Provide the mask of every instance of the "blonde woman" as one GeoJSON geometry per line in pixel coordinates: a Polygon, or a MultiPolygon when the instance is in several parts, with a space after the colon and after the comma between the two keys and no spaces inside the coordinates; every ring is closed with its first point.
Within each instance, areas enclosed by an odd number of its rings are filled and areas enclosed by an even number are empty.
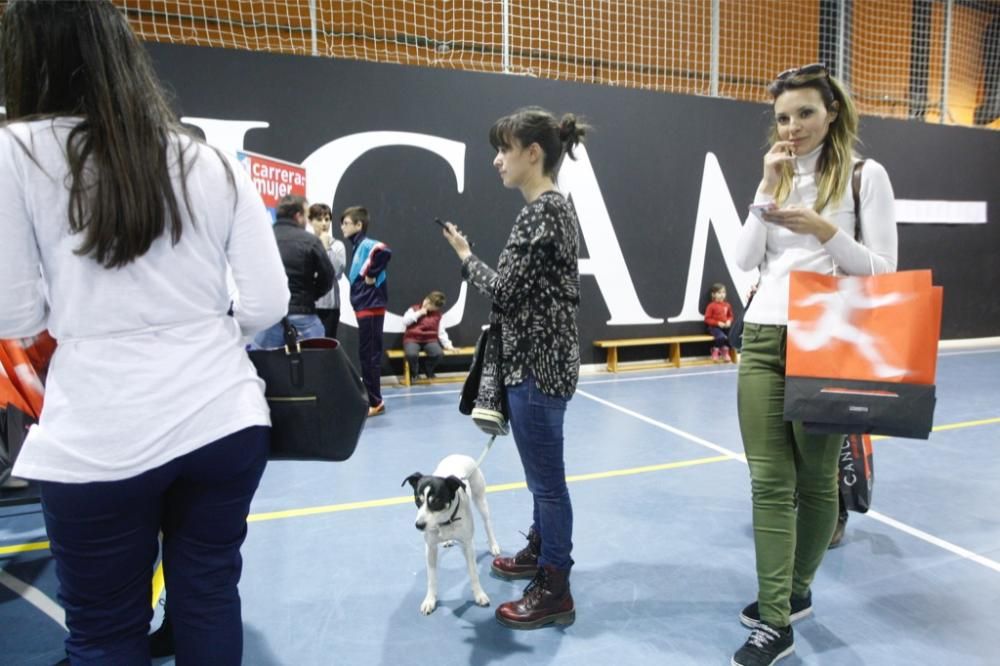
{"type": "Polygon", "coordinates": [[[838,518],[837,459],[842,436],[806,434],[801,424],[783,421],[789,273],[793,271],[812,271],[825,274],[865,275],[896,270],[897,248],[893,190],[885,169],[871,158],[861,167],[860,218],[856,220],[851,182],[856,161],[857,113],[844,87],[820,63],[783,71],[769,86],[774,112],[770,149],[763,157],[763,174],[752,210],[739,236],[738,263],[745,270],[760,267],[760,286],[746,315],[738,383],[739,422],[751,476],[759,599],[744,609],[739,620],[753,632],[731,661],[734,666],[767,666],[794,652],[792,622],[812,613],[810,586],[830,542],[838,518]]]}

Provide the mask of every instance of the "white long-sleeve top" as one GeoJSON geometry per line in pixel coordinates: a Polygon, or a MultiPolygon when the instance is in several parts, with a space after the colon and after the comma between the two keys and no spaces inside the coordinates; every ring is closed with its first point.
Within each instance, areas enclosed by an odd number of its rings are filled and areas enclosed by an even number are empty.
{"type": "Polygon", "coordinates": [[[340,309],[340,287],[339,283],[344,273],[346,265],[346,249],[344,243],[336,239],[332,239],[330,246],[327,250],[328,255],[334,268],[334,280],[332,288],[325,294],[317,300],[315,306],[320,309],[340,309]]]}
{"type": "MultiPolygon", "coordinates": [[[[418,314],[421,307],[411,307],[403,314],[402,321],[404,328],[408,327],[416,323],[423,315],[418,314]]],[[[453,345],[447,332],[442,318],[438,328],[438,338],[441,345],[444,349],[452,349],[453,345]]]]}
{"type": "MultiPolygon", "coordinates": [[[[68,218],[68,166],[65,155],[66,137],[78,119],[64,118],[11,125],[0,131],[0,323],[0,337],[24,337],[48,329],[59,344],[50,365],[40,423],[30,430],[13,472],[24,478],[64,482],[110,481],[133,477],[243,428],[270,423],[261,383],[241,343],[241,331],[249,335],[277,322],[285,313],[290,293],[266,209],[247,173],[234,159],[226,158],[235,180],[235,189],[215,152],[203,146],[190,146],[187,184],[194,220],[181,202],[183,233],[175,247],[167,230],[146,253],[123,268],[106,269],[89,256],[75,255],[81,237],[70,233],[68,218]],[[227,265],[241,296],[236,318],[228,317],[227,265]],[[30,157],[14,137],[32,152],[30,157]]],[[[188,137],[176,137],[172,150],[191,143],[188,137]]],[[[174,188],[179,192],[180,176],[174,170],[174,188]]]]}
{"type": "MultiPolygon", "coordinates": [[[[795,233],[777,224],[764,222],[752,214],[748,215],[739,235],[736,256],[737,265],[744,270],[760,269],[760,280],[756,294],[745,316],[745,322],[773,325],[787,325],[788,315],[789,274],[793,271],[808,271],[831,275],[867,275],[894,272],[897,265],[897,233],[893,191],[886,169],[875,160],[867,159],[862,168],[860,195],[861,223],[861,243],[855,240],[854,200],[850,182],[842,198],[825,206],[820,214],[839,229],[827,243],[821,243],[812,235],[795,233]]],[[[817,198],[816,165],[822,147],[796,159],[792,191],[782,206],[798,205],[812,208],[817,198]]],[[[754,203],[773,202],[773,197],[758,190],[754,203]]]]}

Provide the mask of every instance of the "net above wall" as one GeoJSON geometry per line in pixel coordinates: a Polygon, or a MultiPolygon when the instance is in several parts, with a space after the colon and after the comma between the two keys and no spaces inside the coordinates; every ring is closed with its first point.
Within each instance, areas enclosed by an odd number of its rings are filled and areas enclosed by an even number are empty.
{"type": "Polygon", "coordinates": [[[379,2],[368,0],[113,0],[124,8],[140,35],[147,40],[505,73],[749,100],[764,101],[766,83],[778,70],[821,60],[848,82],[863,113],[924,119],[954,123],[1000,124],[1000,0],[387,0],[379,2]]]}

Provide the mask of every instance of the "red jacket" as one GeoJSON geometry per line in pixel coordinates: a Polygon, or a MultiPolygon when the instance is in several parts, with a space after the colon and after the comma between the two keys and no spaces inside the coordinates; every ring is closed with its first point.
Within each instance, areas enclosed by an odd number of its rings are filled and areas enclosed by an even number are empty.
{"type": "MultiPolygon", "coordinates": [[[[405,329],[403,340],[405,342],[415,342],[424,344],[432,342],[438,342],[439,338],[439,328],[443,312],[440,309],[425,315],[416,322],[405,329]]],[[[423,303],[413,305],[413,309],[419,309],[423,303]]]]}
{"type": "Polygon", "coordinates": [[[722,302],[711,301],[706,309],[704,319],[707,326],[719,326],[721,322],[733,321],[733,311],[729,303],[724,301],[722,302]]]}

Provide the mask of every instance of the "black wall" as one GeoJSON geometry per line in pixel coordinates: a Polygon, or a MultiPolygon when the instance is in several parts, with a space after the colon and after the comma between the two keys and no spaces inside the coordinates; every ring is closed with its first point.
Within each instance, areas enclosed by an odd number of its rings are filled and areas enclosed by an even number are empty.
{"type": "MultiPolygon", "coordinates": [[[[504,189],[490,163],[494,155],[485,137],[493,119],[527,103],[583,114],[596,128],[588,142],[589,155],[638,296],[646,312],[664,324],[608,327],[609,312],[593,277],[584,276],[580,320],[584,362],[602,361],[588,343],[599,338],[702,330],[697,322],[666,323],[681,310],[706,152],[716,154],[738,211],[745,211],[759,179],[770,108],[758,104],[507,76],[179,46],[149,45],[161,77],[174,94],[181,115],[270,122],[270,128],[249,131],[244,148],[298,163],[328,142],[352,133],[387,130],[430,134],[466,143],[465,192],[457,193],[453,174],[439,156],[414,148],[384,148],[364,154],[345,174],[331,203],[332,186],[319,185],[335,212],[351,204],[367,204],[374,216],[371,233],[395,250],[390,270],[390,308],[398,314],[432,289],[443,289],[453,301],[460,283],[457,261],[430,220],[437,216],[457,222],[476,243],[476,252],[493,263],[523,202],[518,192],[504,189]]],[[[863,153],[886,165],[898,199],[988,200],[989,223],[976,225],[900,225],[900,269],[931,267],[945,289],[944,338],[992,336],[1000,333],[1000,234],[998,176],[1000,172],[1000,132],[868,118],[862,122],[863,153]]],[[[479,294],[471,294],[464,319],[451,335],[461,344],[471,344],[489,306],[479,294]]],[[[731,283],[714,232],[710,237],[701,293],[715,280],[731,283]]]]}

